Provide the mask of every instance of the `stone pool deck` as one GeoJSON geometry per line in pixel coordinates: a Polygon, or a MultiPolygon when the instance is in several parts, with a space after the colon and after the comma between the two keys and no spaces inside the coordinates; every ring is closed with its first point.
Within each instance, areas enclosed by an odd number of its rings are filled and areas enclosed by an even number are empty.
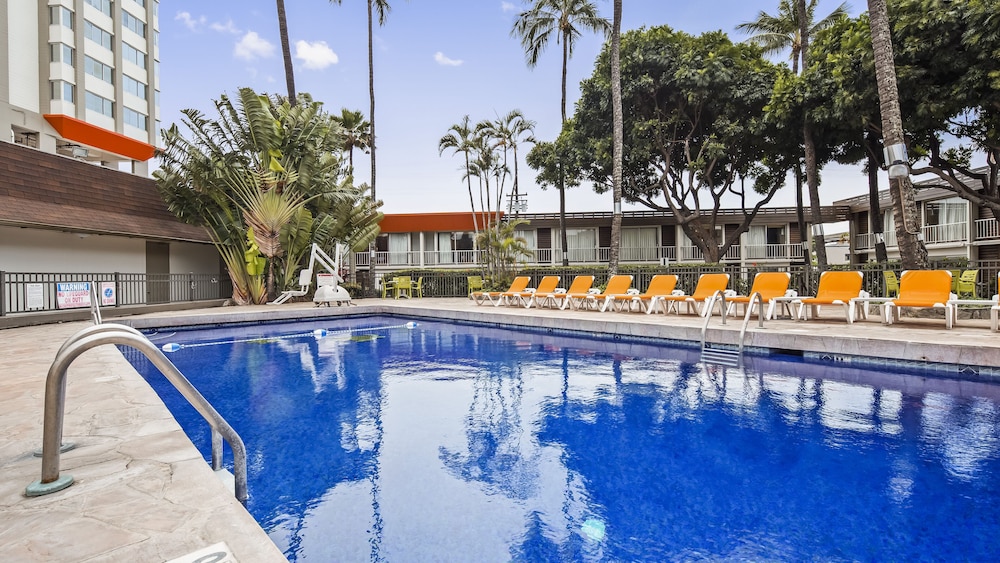
{"type": "MultiPolygon", "coordinates": [[[[112,345],[85,352],[69,369],[64,435],[78,447],[62,455],[62,470],[77,479],[70,488],[47,496],[27,499],[23,489],[40,476],[41,461],[31,453],[41,445],[44,377],[61,342],[90,324],[84,321],[0,330],[0,561],[170,561],[224,541],[238,562],[284,561],[282,554],[215,475],[147,384],[112,345]]],[[[749,324],[746,346],[804,353],[821,361],[934,368],[941,375],[1000,382],[1000,334],[990,332],[988,319],[961,319],[953,330],[945,330],[942,318],[906,318],[890,327],[880,324],[876,316],[848,326],[840,310],[827,308],[819,319],[803,322],[780,320],[749,324]]],[[[314,308],[311,303],[250,307],[229,307],[153,313],[108,320],[141,328],[288,319],[366,313],[384,313],[556,331],[573,330],[609,335],[700,342],[703,320],[693,315],[651,315],[623,312],[567,311],[478,306],[465,299],[424,299],[404,300],[362,299],[353,307],[314,308]]],[[[731,319],[723,326],[717,315],[709,324],[707,340],[735,345],[743,321],[731,319]]]]}

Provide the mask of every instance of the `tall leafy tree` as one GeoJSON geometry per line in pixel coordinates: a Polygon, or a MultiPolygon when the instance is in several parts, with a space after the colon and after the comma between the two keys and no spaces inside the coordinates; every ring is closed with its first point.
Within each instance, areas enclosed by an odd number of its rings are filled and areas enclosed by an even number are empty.
{"type": "MultiPolygon", "coordinates": [[[[562,124],[566,123],[567,79],[567,66],[575,45],[583,30],[588,30],[599,33],[608,33],[610,26],[609,22],[598,15],[595,5],[589,0],[535,0],[531,8],[521,14],[515,19],[511,34],[519,39],[526,54],[526,61],[530,69],[536,66],[541,54],[553,39],[562,46],[561,102],[560,106],[562,124]]],[[[562,249],[562,265],[568,266],[568,255],[565,216],[565,181],[563,177],[557,185],[560,196],[560,225],[562,249]]]]}
{"type": "Polygon", "coordinates": [[[443,154],[444,150],[451,149],[453,154],[462,153],[465,161],[465,177],[467,181],[468,192],[475,231],[477,235],[479,231],[478,216],[476,209],[471,182],[472,176],[471,172],[470,155],[475,149],[475,130],[471,124],[469,115],[465,115],[460,122],[449,127],[448,133],[441,138],[438,144],[439,154],[443,154]]]}
{"type": "MultiPolygon", "coordinates": [[[[630,150],[623,153],[623,197],[656,210],[671,211],[686,234],[702,251],[707,261],[717,262],[748,227],[760,208],[770,201],[782,184],[789,165],[781,157],[789,153],[763,116],[777,77],[786,71],[764,59],[756,46],[732,43],[721,31],[695,37],[663,26],[624,33],[621,42],[622,105],[631,109],[623,118],[624,143],[630,150]],[[721,232],[722,196],[734,195],[742,200],[742,221],[738,229],[721,232]]],[[[593,75],[584,81],[572,128],[570,146],[582,178],[592,181],[600,193],[611,188],[613,172],[609,49],[605,48],[599,57],[593,75]]],[[[566,148],[538,145],[528,161],[545,165],[545,154],[566,148]]],[[[552,177],[552,172],[543,170],[540,182],[552,177]]]]}
{"type": "MultiPolygon", "coordinates": [[[[776,16],[760,11],[756,20],[738,25],[736,29],[752,34],[748,41],[762,47],[767,55],[789,50],[793,73],[797,75],[807,64],[809,38],[816,33],[831,26],[837,21],[847,16],[849,8],[848,3],[843,3],[821,21],[814,21],[818,0],[780,0],[776,16]]],[[[818,166],[816,160],[816,149],[809,121],[803,114],[802,130],[806,169],[806,182],[809,187],[812,218],[814,224],[819,226],[821,219],[818,188],[818,166]]],[[[795,175],[797,216],[802,241],[809,241],[804,213],[803,180],[800,167],[796,165],[793,169],[795,175]]],[[[816,251],[820,269],[825,269],[826,264],[825,245],[822,234],[814,235],[816,251]]],[[[811,264],[806,253],[806,265],[811,264]]]]}
{"type": "Polygon", "coordinates": [[[276,0],[280,39],[282,50],[289,104],[294,105],[297,100],[295,88],[292,56],[291,54],[284,0],[276,0]]]}
{"type": "MultiPolygon", "coordinates": [[[[175,123],[163,132],[164,149],[159,153],[161,168],[154,173],[159,191],[173,213],[184,222],[206,227],[225,261],[234,286],[234,301],[241,304],[263,302],[267,297],[259,284],[261,273],[254,266],[258,252],[270,261],[270,272],[287,273],[299,265],[287,263],[295,257],[284,257],[290,224],[305,224],[301,214],[306,210],[317,218],[343,207],[356,208],[359,200],[364,198],[364,192],[340,180],[342,129],[307,95],[301,95],[295,107],[282,97],[268,97],[243,87],[235,100],[223,95],[214,103],[218,117],[209,117],[194,109],[182,110],[189,139],[175,123]]],[[[368,201],[358,215],[375,222],[350,227],[334,222],[340,241],[357,241],[358,236],[374,238],[377,233],[378,207],[368,201]]],[[[269,277],[269,293],[287,285],[288,280],[269,277]]]]}

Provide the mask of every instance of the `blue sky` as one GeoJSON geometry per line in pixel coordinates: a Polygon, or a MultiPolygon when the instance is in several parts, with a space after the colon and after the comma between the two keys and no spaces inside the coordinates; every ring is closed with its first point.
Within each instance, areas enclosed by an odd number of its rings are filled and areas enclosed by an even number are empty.
{"type": "MultiPolygon", "coordinates": [[[[391,9],[385,26],[374,30],[377,149],[377,195],[387,213],[467,211],[468,199],[459,156],[437,154],[437,141],[467,113],[473,122],[497,118],[516,108],[536,123],[535,137],[552,141],[559,131],[560,67],[559,46],[552,44],[534,69],[527,68],[520,43],[509,35],[515,16],[528,7],[528,2],[489,0],[390,0],[391,9]]],[[[211,101],[247,85],[259,92],[286,93],[275,0],[174,0],[160,3],[160,62],[162,126],[181,122],[181,108],[196,108],[212,115],[211,101]]],[[[309,93],[335,114],[345,107],[369,113],[365,0],[344,0],[340,6],[325,0],[285,0],[297,91],[309,93]]],[[[740,23],[754,19],[761,10],[774,13],[779,0],[703,0],[699,2],[672,2],[665,0],[623,0],[623,30],[666,24],[691,33],[722,29],[736,40],[745,38],[733,28],[740,23]]],[[[823,173],[822,204],[868,192],[860,167],[830,166],[823,173]]],[[[579,82],[590,75],[604,38],[586,34],[578,43],[568,70],[568,114],[579,94],[579,82]]],[[[540,189],[534,185],[534,172],[521,162],[521,188],[527,187],[529,212],[558,212],[558,192],[540,189]]],[[[596,195],[588,186],[567,191],[567,211],[611,211],[611,195],[596,195]]],[[[369,182],[369,160],[355,153],[356,181],[369,182]]],[[[794,191],[785,187],[771,205],[793,205],[794,191]]],[[[594,0],[601,13],[611,20],[611,0],[594,0]]],[[[817,13],[826,14],[840,3],[835,0],[822,0],[817,13]]],[[[849,10],[854,16],[867,5],[862,1],[849,10]]]]}

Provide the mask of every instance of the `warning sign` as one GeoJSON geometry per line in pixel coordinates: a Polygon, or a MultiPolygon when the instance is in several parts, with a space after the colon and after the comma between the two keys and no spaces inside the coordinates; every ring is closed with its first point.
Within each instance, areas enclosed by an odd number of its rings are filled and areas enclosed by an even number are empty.
{"type": "Polygon", "coordinates": [[[89,307],[91,306],[90,294],[91,282],[67,282],[65,283],[57,283],[57,307],[61,309],[89,307]]]}

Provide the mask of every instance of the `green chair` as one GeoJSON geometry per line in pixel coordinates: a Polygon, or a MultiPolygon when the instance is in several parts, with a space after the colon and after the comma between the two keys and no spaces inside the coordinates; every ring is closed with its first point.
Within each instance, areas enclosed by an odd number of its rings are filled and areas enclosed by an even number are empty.
{"type": "Polygon", "coordinates": [[[411,298],[413,286],[412,278],[409,276],[399,276],[394,278],[395,298],[398,299],[401,297],[411,298]]]}
{"type": "Polygon", "coordinates": [[[412,293],[416,295],[416,297],[421,298],[423,297],[422,290],[422,286],[423,276],[417,278],[416,284],[413,284],[411,289],[412,293]]]}
{"type": "Polygon", "coordinates": [[[468,293],[471,297],[472,292],[480,292],[484,290],[484,282],[482,276],[467,276],[468,289],[468,293]]]}
{"type": "Polygon", "coordinates": [[[977,293],[976,282],[979,270],[975,269],[973,270],[965,270],[961,275],[958,281],[955,292],[959,299],[979,299],[977,293]]]}
{"type": "Polygon", "coordinates": [[[390,279],[382,278],[381,288],[382,290],[381,295],[383,299],[388,297],[390,295],[395,295],[395,278],[390,279]]]}
{"type": "Polygon", "coordinates": [[[885,297],[891,297],[893,298],[898,297],[899,291],[899,279],[894,271],[885,270],[883,274],[885,282],[885,297]]]}

